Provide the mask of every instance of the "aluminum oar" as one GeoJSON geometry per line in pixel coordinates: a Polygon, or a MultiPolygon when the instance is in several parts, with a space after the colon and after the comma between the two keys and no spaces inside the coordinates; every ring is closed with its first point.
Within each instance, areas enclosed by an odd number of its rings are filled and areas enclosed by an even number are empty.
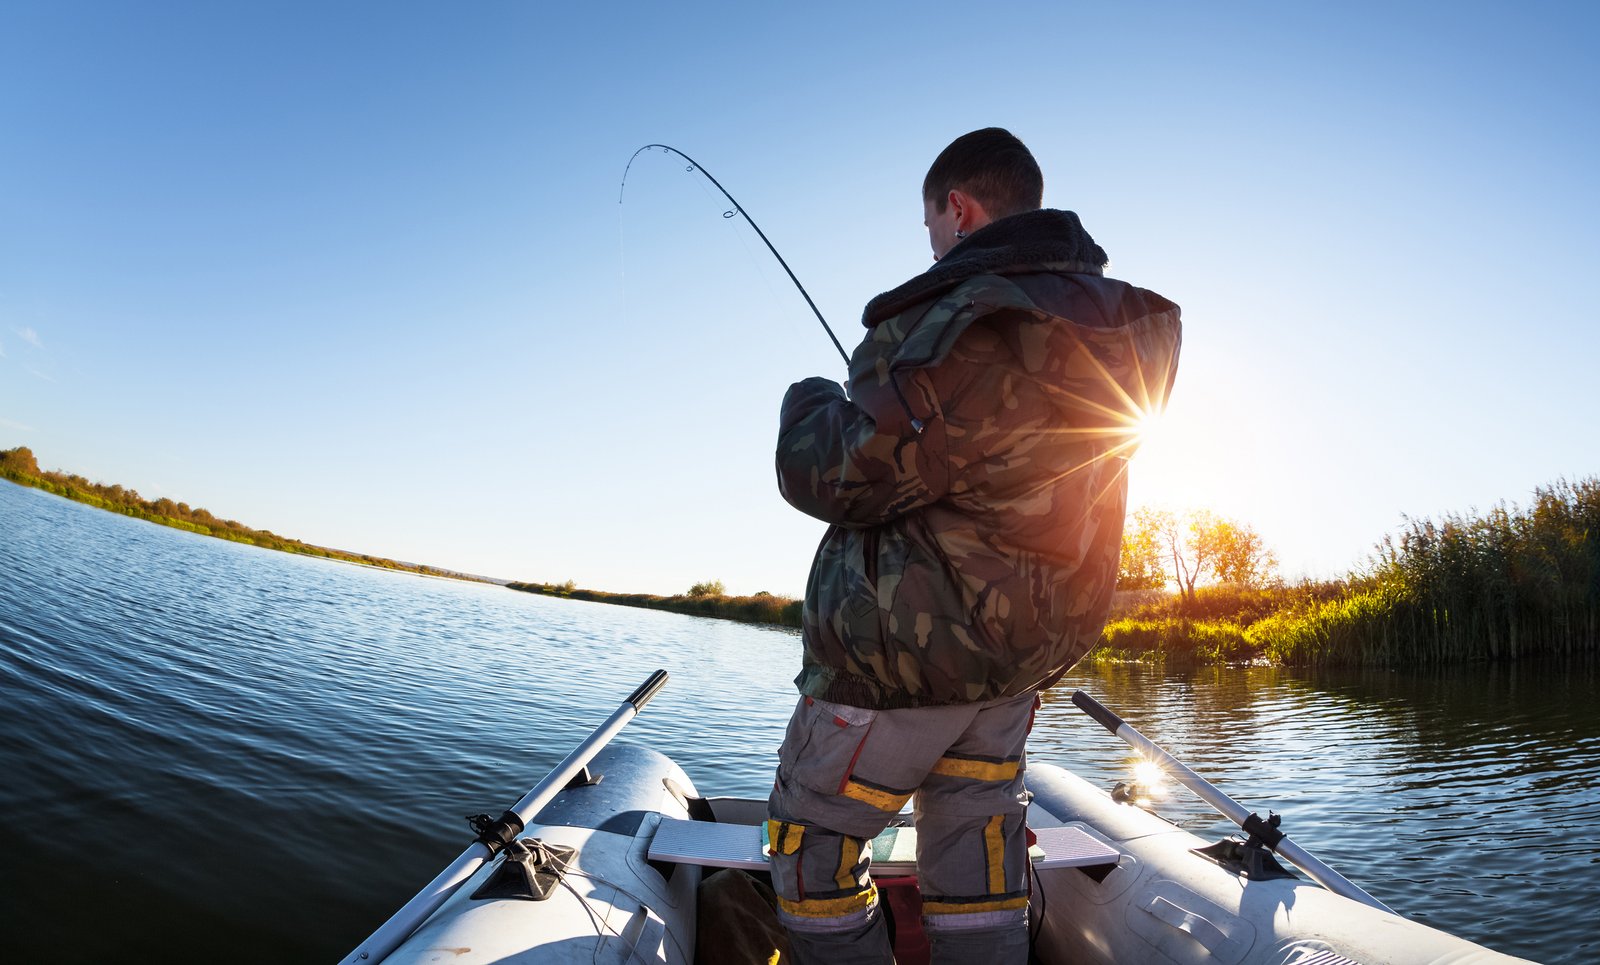
{"type": "Polygon", "coordinates": [[[497,821],[484,824],[476,841],[377,930],[341,961],[341,965],[372,965],[381,961],[403,942],[469,878],[520,832],[529,820],[564,788],[611,739],[636,716],[670,678],[666,670],[657,670],[641,685],[590,735],[555,768],[497,821]]]}
{"type": "Polygon", "coordinates": [[[1235,824],[1259,839],[1271,850],[1285,858],[1329,891],[1392,914],[1393,910],[1350,881],[1200,776],[1168,752],[1083,691],[1074,691],[1071,701],[1112,733],[1154,762],[1235,824]]]}

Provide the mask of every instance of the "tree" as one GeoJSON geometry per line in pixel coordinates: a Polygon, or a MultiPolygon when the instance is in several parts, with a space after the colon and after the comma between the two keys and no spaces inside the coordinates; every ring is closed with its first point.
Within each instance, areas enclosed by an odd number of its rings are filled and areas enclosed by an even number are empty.
{"type": "Polygon", "coordinates": [[[1195,510],[1182,517],[1167,514],[1162,535],[1172,567],[1174,579],[1185,599],[1192,604],[1195,600],[1195,586],[1213,568],[1216,545],[1210,534],[1215,527],[1216,516],[1208,510],[1195,510]]]}
{"type": "Polygon", "coordinates": [[[720,597],[725,596],[725,585],[719,580],[714,580],[696,583],[689,589],[686,595],[691,598],[720,597]]]}
{"type": "Polygon", "coordinates": [[[1124,530],[1118,581],[1118,589],[1155,589],[1172,582],[1186,601],[1194,603],[1197,586],[1209,581],[1257,586],[1273,576],[1277,561],[1254,528],[1203,509],[1182,514],[1146,508],[1136,511],[1124,530]]]}
{"type": "Polygon", "coordinates": [[[40,476],[41,472],[33,452],[27,447],[17,447],[9,450],[0,451],[0,469],[7,470],[35,477],[40,476]]]}
{"type": "Polygon", "coordinates": [[[1218,525],[1210,536],[1214,554],[1214,571],[1219,582],[1248,586],[1258,586],[1270,580],[1275,574],[1277,563],[1275,554],[1268,550],[1259,534],[1250,526],[1229,520],[1217,520],[1218,525]]]}
{"type": "Polygon", "coordinates": [[[1159,590],[1167,584],[1168,579],[1161,535],[1164,526],[1161,517],[1171,515],[1156,510],[1141,508],[1135,512],[1123,529],[1121,553],[1116,588],[1120,590],[1159,590]]]}

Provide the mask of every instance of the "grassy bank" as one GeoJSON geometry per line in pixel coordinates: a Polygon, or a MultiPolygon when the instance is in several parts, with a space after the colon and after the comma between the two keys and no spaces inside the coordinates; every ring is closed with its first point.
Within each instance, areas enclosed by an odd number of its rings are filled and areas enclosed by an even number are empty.
{"type": "Polygon", "coordinates": [[[1399,536],[1384,540],[1369,568],[1344,580],[1260,589],[1202,587],[1191,602],[1175,596],[1133,604],[1112,618],[1092,659],[1264,662],[1288,666],[1413,666],[1550,656],[1591,657],[1600,652],[1600,480],[1592,477],[1574,483],[1560,482],[1538,490],[1527,508],[1502,505],[1478,515],[1450,514],[1438,520],[1408,520],[1399,536]]]}
{"type": "Polygon", "coordinates": [[[168,499],[146,500],[135,490],[91,481],[78,475],[40,469],[32,452],[25,447],[0,451],[0,478],[55,494],[97,508],[196,534],[274,550],[438,577],[482,581],[477,577],[433,567],[312,545],[267,531],[254,529],[230,519],[219,519],[207,510],[168,499]]]}
{"type": "Polygon", "coordinates": [[[801,619],[801,601],[764,592],[749,596],[726,596],[719,592],[696,592],[667,596],[615,593],[577,588],[570,584],[514,583],[507,584],[512,589],[538,594],[619,605],[664,610],[691,615],[712,617],[750,623],[778,625],[799,628],[801,619]]]}
{"type": "Polygon", "coordinates": [[[1292,586],[1244,587],[1229,585],[1197,587],[1194,599],[1187,602],[1181,595],[1142,593],[1137,600],[1118,600],[1100,643],[1087,659],[1092,662],[1130,660],[1184,664],[1273,662],[1261,634],[1284,619],[1297,619],[1329,601],[1340,599],[1350,591],[1342,582],[1310,582],[1292,586]]]}

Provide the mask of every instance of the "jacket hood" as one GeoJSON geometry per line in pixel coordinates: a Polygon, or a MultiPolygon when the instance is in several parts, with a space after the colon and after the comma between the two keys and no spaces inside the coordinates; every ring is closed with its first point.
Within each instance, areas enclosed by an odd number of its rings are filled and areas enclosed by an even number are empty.
{"type": "Polygon", "coordinates": [[[1110,259],[1084,228],[1075,212],[1052,209],[1042,209],[999,219],[973,233],[927,271],[872,299],[864,309],[862,323],[869,328],[917,303],[940,294],[969,279],[986,274],[1004,275],[1020,272],[1036,272],[1044,264],[1059,266],[1058,270],[1100,275],[1110,259]]]}
{"type": "Polygon", "coordinates": [[[1103,276],[1106,257],[1072,212],[1047,209],[1004,218],[974,233],[927,272],[872,300],[863,315],[864,325],[897,345],[888,366],[892,374],[941,364],[963,333],[978,322],[990,326],[1007,345],[1019,365],[1018,375],[1034,381],[1077,422],[1104,423],[1113,408],[1119,413],[1116,421],[1131,425],[1139,414],[1163,407],[1171,387],[1181,344],[1180,306],[1154,292],[1103,276]]]}

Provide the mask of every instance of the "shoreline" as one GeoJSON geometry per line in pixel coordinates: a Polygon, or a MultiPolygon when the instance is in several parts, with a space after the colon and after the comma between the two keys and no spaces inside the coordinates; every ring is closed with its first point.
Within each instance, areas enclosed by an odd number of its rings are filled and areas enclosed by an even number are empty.
{"type": "MultiPolygon", "coordinates": [[[[1178,593],[1150,590],[1117,592],[1107,624],[1079,661],[1302,667],[1337,666],[1409,667],[1461,663],[1509,663],[1543,655],[1598,656],[1600,645],[1600,553],[1600,476],[1536,488],[1533,505],[1524,510],[1502,504],[1485,514],[1447,515],[1441,520],[1410,520],[1398,538],[1386,537],[1370,567],[1341,579],[1265,585],[1213,584],[1178,593]]],[[[523,592],[793,629],[801,626],[802,601],[768,593],[727,597],[718,581],[694,585],[687,593],[666,596],[581,589],[573,585],[504,580],[315,545],[252,528],[170,499],[146,500],[134,491],[58,471],[42,471],[28,447],[0,450],[0,478],[96,508],[200,535],[277,551],[441,579],[500,586],[523,592]]]]}
{"type": "Polygon", "coordinates": [[[112,489],[98,484],[77,482],[82,477],[68,477],[64,480],[53,479],[49,475],[26,473],[0,462],[0,479],[93,508],[198,535],[268,550],[426,577],[505,586],[508,581],[469,574],[310,544],[225,521],[215,521],[216,525],[168,515],[154,510],[143,500],[118,501],[94,491],[112,489]]]}
{"type": "Polygon", "coordinates": [[[715,618],[750,624],[799,629],[802,600],[765,593],[747,596],[729,596],[717,593],[708,593],[700,595],[680,594],[669,596],[638,593],[616,593],[578,588],[570,585],[512,582],[505,584],[509,589],[545,596],[672,612],[688,615],[715,618]]]}

